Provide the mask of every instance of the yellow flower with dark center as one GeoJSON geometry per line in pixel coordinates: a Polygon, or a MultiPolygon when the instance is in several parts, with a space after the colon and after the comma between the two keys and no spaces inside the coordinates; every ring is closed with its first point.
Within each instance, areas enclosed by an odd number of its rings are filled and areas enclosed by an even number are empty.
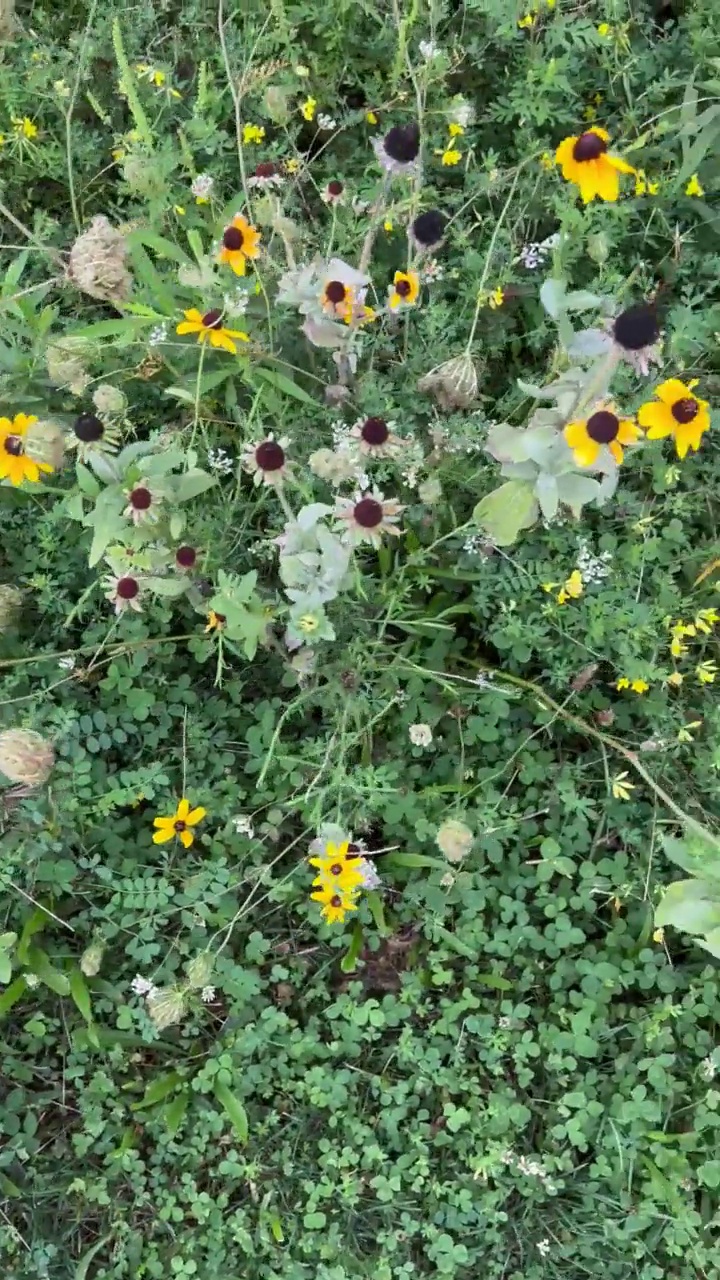
{"type": "Polygon", "coordinates": [[[36,484],[40,478],[40,472],[52,473],[53,468],[49,463],[36,461],[26,454],[24,438],[29,428],[38,421],[37,417],[20,413],[11,420],[6,417],[0,417],[0,479],[9,479],[14,486],[19,486],[25,480],[36,484]]]}
{"type": "Polygon", "coordinates": [[[174,838],[178,838],[184,847],[188,848],[192,845],[194,838],[191,828],[199,823],[206,815],[207,810],[199,806],[191,810],[190,801],[183,797],[179,802],[174,814],[167,817],[158,816],[152,821],[156,830],[152,838],[154,843],[159,844],[167,842],[174,838]]]}
{"type": "Polygon", "coordinates": [[[362,871],[358,867],[359,859],[357,855],[349,854],[349,843],[336,844],[332,842],[327,842],[324,853],[309,859],[310,865],[318,869],[319,875],[313,882],[314,886],[324,887],[331,886],[334,891],[348,896],[357,892],[364,882],[362,871]]]}
{"type": "Polygon", "coordinates": [[[642,433],[632,420],[620,418],[607,408],[599,408],[585,420],[570,423],[564,430],[565,440],[573,452],[574,459],[577,465],[583,467],[593,465],[597,460],[603,447],[608,449],[619,466],[623,461],[623,450],[621,446],[635,443],[642,433]]]}
{"type": "Polygon", "coordinates": [[[222,321],[222,312],[217,309],[212,309],[202,315],[197,309],[193,308],[184,312],[185,320],[177,326],[176,331],[179,335],[195,333],[199,343],[209,342],[212,347],[226,350],[233,354],[237,352],[236,340],[248,343],[249,337],[245,332],[224,328],[222,321]]]}
{"type": "Polygon", "coordinates": [[[580,135],[566,138],[557,147],[555,159],[562,169],[563,178],[578,186],[580,195],[584,203],[588,203],[597,196],[606,201],[616,201],[619,194],[619,173],[634,174],[634,168],[619,158],[608,154],[609,133],[594,126],[580,135]]]}
{"type": "Polygon", "coordinates": [[[246,268],[246,260],[257,258],[260,252],[259,244],[261,237],[259,232],[247,222],[243,216],[238,213],[224,230],[219,258],[219,262],[229,264],[236,275],[241,276],[245,274],[246,268]]]}
{"type": "Polygon", "coordinates": [[[638,411],[638,422],[647,429],[647,437],[651,440],[673,436],[678,457],[685,458],[689,448],[698,451],[702,436],[710,427],[709,404],[694,395],[692,388],[698,384],[694,381],[687,385],[677,379],[669,379],[655,389],[657,400],[642,405],[638,411]]]}
{"type": "Polygon", "coordinates": [[[357,902],[350,895],[339,890],[331,884],[326,884],[310,897],[321,904],[321,913],[325,921],[330,924],[343,922],[347,913],[357,909],[357,902]]]}
{"type": "Polygon", "coordinates": [[[339,319],[348,320],[352,315],[354,303],[354,293],[350,285],[336,279],[326,281],[324,285],[321,300],[323,311],[332,316],[339,319]]]}
{"type": "Polygon", "coordinates": [[[393,280],[393,287],[389,299],[389,305],[392,310],[404,306],[411,306],[415,304],[418,298],[420,289],[420,282],[419,275],[412,271],[406,272],[396,271],[393,280]]]}

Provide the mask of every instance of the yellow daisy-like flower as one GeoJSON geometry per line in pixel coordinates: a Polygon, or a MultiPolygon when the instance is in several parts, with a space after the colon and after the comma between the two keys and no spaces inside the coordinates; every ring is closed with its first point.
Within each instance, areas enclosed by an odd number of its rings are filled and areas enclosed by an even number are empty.
{"type": "Polygon", "coordinates": [[[559,592],[556,598],[558,603],[562,604],[566,603],[568,599],[578,599],[583,593],[584,588],[582,576],[580,570],[576,569],[570,575],[559,592]]]}
{"type": "Polygon", "coordinates": [[[635,788],[635,784],[626,781],[629,772],[625,771],[613,777],[611,784],[612,795],[616,799],[625,801],[630,799],[630,794],[635,788]]]}
{"type": "Polygon", "coordinates": [[[699,181],[697,173],[694,173],[687,184],[685,190],[685,194],[689,196],[702,197],[704,194],[704,190],[699,181]]]}
{"type": "Polygon", "coordinates": [[[27,480],[31,483],[37,483],[40,478],[40,472],[52,473],[53,468],[49,463],[36,461],[25,453],[24,438],[29,428],[38,421],[37,417],[20,413],[11,420],[6,417],[0,417],[0,479],[9,479],[14,486],[18,486],[27,480]]]}
{"type": "Polygon", "coordinates": [[[321,913],[325,921],[330,924],[343,922],[347,913],[357,909],[357,903],[349,894],[341,892],[331,884],[327,884],[312,894],[311,898],[321,903],[321,913]]]}
{"type": "Polygon", "coordinates": [[[713,661],[707,660],[696,665],[695,672],[700,684],[714,683],[718,670],[717,664],[713,661]]]}
{"type": "Polygon", "coordinates": [[[38,128],[27,116],[22,118],[12,117],[12,122],[16,134],[21,137],[27,140],[32,140],[36,138],[38,134],[38,128]]]}
{"type": "Polygon", "coordinates": [[[308,97],[301,106],[301,113],[304,119],[309,122],[313,120],[314,118],[317,106],[317,101],[312,97],[308,97]]]}
{"type": "Polygon", "coordinates": [[[174,838],[178,838],[184,847],[188,848],[192,845],[194,837],[190,828],[197,825],[206,815],[206,809],[202,807],[191,809],[189,800],[182,798],[179,802],[175,813],[169,817],[158,816],[152,821],[156,830],[152,838],[154,843],[159,844],[167,842],[174,838]]]}
{"type": "Polygon", "coordinates": [[[448,126],[448,132],[451,137],[458,137],[463,135],[465,131],[463,126],[456,122],[450,122],[448,126]]]}
{"type": "Polygon", "coordinates": [[[265,131],[264,127],[249,123],[243,125],[242,139],[245,144],[251,143],[258,144],[265,138],[265,131]]]}
{"type": "Polygon", "coordinates": [[[588,203],[598,196],[603,200],[614,202],[619,198],[619,173],[634,174],[634,168],[626,162],[607,153],[609,135],[604,129],[593,127],[577,136],[567,137],[558,145],[555,156],[556,162],[561,166],[563,177],[568,181],[578,186],[583,203],[588,203]]]}
{"type": "Polygon", "coordinates": [[[360,859],[358,855],[349,853],[349,841],[338,844],[328,842],[323,853],[309,859],[309,865],[318,869],[319,875],[313,883],[316,886],[332,886],[334,891],[345,893],[352,893],[358,890],[364,882],[363,874],[358,865],[360,859]]]}
{"type": "Polygon", "coordinates": [[[222,244],[218,260],[222,263],[229,264],[236,275],[243,276],[246,270],[246,260],[258,258],[260,251],[259,244],[261,237],[260,233],[248,223],[242,215],[237,214],[229,225],[225,228],[222,239],[222,244]]]}
{"type": "Polygon", "coordinates": [[[684,677],[680,672],[675,671],[671,675],[667,677],[665,683],[673,687],[679,687],[683,682],[684,677]]]}
{"type": "Polygon", "coordinates": [[[638,422],[647,429],[647,436],[650,440],[673,436],[678,457],[685,458],[689,448],[698,451],[702,436],[710,427],[709,403],[695,396],[692,389],[698,383],[694,382],[687,385],[677,379],[669,379],[655,389],[657,401],[643,404],[638,411],[638,422]]]}
{"type": "Polygon", "coordinates": [[[193,308],[184,312],[185,320],[176,327],[176,332],[180,335],[195,333],[199,343],[209,342],[212,347],[223,349],[233,354],[237,352],[236,340],[249,343],[249,337],[245,332],[224,328],[222,321],[222,312],[217,309],[212,309],[204,314],[193,308]]]}
{"type": "Polygon", "coordinates": [[[591,414],[587,419],[570,423],[564,430],[564,436],[567,443],[572,450],[576,464],[582,467],[594,465],[598,458],[602,448],[607,448],[618,465],[622,463],[624,456],[622,446],[635,443],[642,433],[632,420],[619,418],[612,410],[601,407],[591,414]]]}
{"type": "Polygon", "coordinates": [[[637,694],[644,694],[650,687],[647,681],[640,679],[635,679],[631,681],[628,677],[622,677],[616,681],[616,687],[618,690],[629,689],[637,694]]]}
{"type": "Polygon", "coordinates": [[[500,286],[497,286],[491,293],[488,300],[488,304],[491,309],[496,309],[503,305],[505,298],[504,292],[500,286]]]}
{"type": "Polygon", "coordinates": [[[420,279],[418,274],[412,271],[406,272],[396,271],[393,278],[393,287],[389,299],[389,306],[393,310],[403,306],[413,306],[417,301],[420,289],[420,279]]]}
{"type": "Polygon", "coordinates": [[[441,162],[444,167],[451,167],[456,165],[462,160],[462,152],[455,148],[449,147],[441,151],[435,153],[441,155],[441,162]]]}

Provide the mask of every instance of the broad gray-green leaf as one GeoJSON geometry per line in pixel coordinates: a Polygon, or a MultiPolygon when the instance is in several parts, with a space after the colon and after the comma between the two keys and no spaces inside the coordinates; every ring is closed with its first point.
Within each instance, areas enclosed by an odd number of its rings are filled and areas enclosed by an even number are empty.
{"type": "Polygon", "coordinates": [[[538,518],[539,508],[530,483],[518,480],[510,480],[479,501],[472,514],[476,522],[497,546],[511,546],[522,529],[532,526],[538,518]]]}
{"type": "Polygon", "coordinates": [[[553,520],[557,513],[559,504],[558,482],[555,477],[547,473],[541,473],[536,480],[535,493],[545,520],[553,520]]]}
{"type": "Polygon", "coordinates": [[[200,469],[195,469],[187,472],[180,478],[177,491],[177,500],[182,503],[192,499],[205,492],[217,482],[215,477],[200,469]]]}
{"type": "Polygon", "coordinates": [[[612,341],[609,334],[602,330],[594,327],[575,333],[567,348],[568,354],[572,359],[594,359],[607,353],[612,341]]]}
{"type": "Polygon", "coordinates": [[[583,506],[596,499],[600,491],[600,485],[598,481],[588,476],[584,476],[571,472],[557,477],[558,494],[560,502],[569,507],[575,517],[579,518],[583,506]]]}
{"type": "Polygon", "coordinates": [[[713,881],[717,879],[720,886],[720,842],[714,841],[710,832],[707,840],[694,835],[688,835],[682,840],[669,836],[664,837],[663,846],[666,856],[688,873],[713,881]]]}
{"type": "Polygon", "coordinates": [[[708,880],[698,879],[687,879],[672,883],[666,890],[655,914],[655,922],[658,927],[669,925],[692,934],[710,934],[715,930],[720,930],[720,889],[718,885],[708,880]]]}
{"type": "Polygon", "coordinates": [[[540,301],[546,311],[553,319],[557,319],[563,311],[567,286],[564,280],[547,279],[543,284],[540,291],[540,301]]]}
{"type": "Polygon", "coordinates": [[[564,301],[564,309],[570,312],[579,311],[595,308],[601,308],[603,299],[597,295],[585,290],[577,290],[566,294],[564,301]]]}

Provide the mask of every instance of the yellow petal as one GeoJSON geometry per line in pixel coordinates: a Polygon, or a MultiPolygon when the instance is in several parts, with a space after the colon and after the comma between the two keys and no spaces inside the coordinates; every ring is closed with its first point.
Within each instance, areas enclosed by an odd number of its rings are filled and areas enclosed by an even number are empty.
{"type": "Polygon", "coordinates": [[[609,442],[608,446],[609,450],[618,465],[622,464],[624,457],[623,451],[617,439],[609,442]]]}
{"type": "Polygon", "coordinates": [[[232,253],[228,256],[228,260],[234,273],[238,276],[244,276],[246,271],[246,258],[243,252],[237,251],[232,253]]]}
{"type": "Polygon", "coordinates": [[[597,191],[600,198],[608,202],[613,202],[618,199],[620,187],[618,172],[609,162],[607,157],[600,157],[595,163],[597,167],[596,183],[597,191]]]}
{"type": "Polygon", "coordinates": [[[636,170],[633,166],[618,157],[610,155],[605,155],[606,162],[613,166],[618,171],[625,174],[635,174],[636,170]]]}
{"type": "Polygon", "coordinates": [[[575,463],[582,467],[593,465],[597,459],[601,447],[595,442],[588,438],[588,441],[573,450],[575,463]]]}
{"type": "Polygon", "coordinates": [[[153,843],[158,844],[164,843],[172,839],[174,833],[172,828],[155,831],[152,839],[153,843]]]}
{"type": "Polygon", "coordinates": [[[671,406],[679,400],[689,398],[694,398],[690,390],[684,383],[677,379],[672,378],[667,380],[655,389],[655,395],[665,404],[671,406]]]}
{"type": "Polygon", "coordinates": [[[647,429],[648,439],[660,439],[673,434],[677,425],[667,405],[657,402],[651,402],[641,406],[638,411],[638,420],[641,426],[647,429]]]}
{"type": "Polygon", "coordinates": [[[617,439],[620,443],[625,445],[635,443],[642,434],[640,428],[631,420],[621,420],[619,426],[617,439]]]}
{"type": "Polygon", "coordinates": [[[581,198],[585,204],[589,203],[599,194],[600,182],[600,175],[597,165],[597,161],[585,162],[579,168],[577,183],[579,187],[581,198]]]}
{"type": "Polygon", "coordinates": [[[178,833],[182,846],[187,849],[193,844],[193,835],[188,829],[178,833]]]}
{"type": "Polygon", "coordinates": [[[186,320],[202,326],[202,315],[197,308],[192,308],[183,312],[186,320]]]}
{"type": "Polygon", "coordinates": [[[174,821],[175,820],[186,820],[190,810],[190,802],[183,796],[178,803],[174,821]]]}
{"type": "Polygon", "coordinates": [[[589,438],[587,434],[586,425],[585,421],[579,421],[569,424],[564,430],[564,437],[568,445],[573,449],[583,445],[589,438]]]}
{"type": "Polygon", "coordinates": [[[158,816],[153,821],[153,825],[158,828],[165,827],[172,828],[173,824],[175,820],[174,817],[166,817],[158,816]]]}
{"type": "Polygon", "coordinates": [[[194,321],[184,321],[177,325],[176,330],[177,334],[181,335],[200,332],[201,334],[203,330],[202,322],[198,323],[194,321]]]}
{"type": "Polygon", "coordinates": [[[235,344],[225,331],[209,331],[209,341],[214,348],[218,348],[226,350],[232,354],[236,353],[237,349],[235,344]]]}
{"type": "Polygon", "coordinates": [[[197,807],[188,813],[185,819],[190,826],[195,825],[204,819],[207,813],[206,809],[202,807],[197,807]]]}
{"type": "Polygon", "coordinates": [[[610,138],[610,134],[604,129],[597,126],[593,126],[587,131],[593,133],[602,139],[603,141],[608,142],[610,138]]]}

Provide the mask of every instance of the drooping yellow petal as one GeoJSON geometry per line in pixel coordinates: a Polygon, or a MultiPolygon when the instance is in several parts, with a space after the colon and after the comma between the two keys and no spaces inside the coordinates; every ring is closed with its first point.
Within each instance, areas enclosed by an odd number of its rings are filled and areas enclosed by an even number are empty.
{"type": "Polygon", "coordinates": [[[601,176],[597,161],[584,162],[578,169],[577,183],[582,201],[586,204],[592,201],[599,193],[601,182],[601,176]]]}
{"type": "Polygon", "coordinates": [[[639,439],[642,433],[639,427],[631,420],[620,420],[617,438],[621,444],[626,445],[634,443],[639,439]]]}
{"type": "Polygon", "coordinates": [[[153,843],[160,844],[167,842],[173,838],[174,832],[171,826],[170,828],[162,828],[154,833],[152,839],[153,843]]]}
{"type": "Polygon", "coordinates": [[[177,325],[176,329],[177,335],[183,335],[193,333],[204,333],[201,319],[200,322],[190,321],[184,321],[177,325]]]}
{"type": "Polygon", "coordinates": [[[604,201],[614,202],[618,199],[620,187],[619,176],[617,171],[609,161],[607,156],[602,156],[595,163],[597,167],[596,180],[597,193],[604,201]]]}
{"type": "Polygon", "coordinates": [[[605,158],[606,162],[613,166],[618,172],[626,174],[635,174],[636,170],[633,166],[620,158],[612,155],[606,155],[605,158]]]}
{"type": "Polygon", "coordinates": [[[232,354],[236,353],[237,349],[236,345],[228,335],[227,331],[220,330],[218,331],[209,331],[209,341],[214,348],[224,349],[232,354]]]}
{"type": "Polygon", "coordinates": [[[617,439],[616,439],[608,443],[608,448],[614,459],[619,466],[623,463],[624,457],[623,450],[617,439]]]}

